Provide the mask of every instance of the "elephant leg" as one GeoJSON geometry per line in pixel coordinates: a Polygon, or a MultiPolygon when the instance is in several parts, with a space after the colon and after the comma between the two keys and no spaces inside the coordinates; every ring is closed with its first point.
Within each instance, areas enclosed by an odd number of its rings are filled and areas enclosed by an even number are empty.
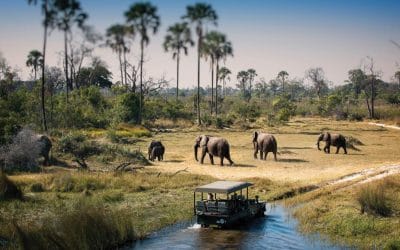
{"type": "Polygon", "coordinates": [[[340,147],[341,146],[337,146],[336,149],[336,154],[338,154],[340,147]]]}
{"type": "Polygon", "coordinates": [[[204,159],[206,154],[206,150],[204,149],[203,148],[200,162],[202,165],[204,163],[204,159]]]}
{"type": "Polygon", "coordinates": [[[229,154],[227,155],[226,156],[226,157],[229,162],[229,163],[231,167],[234,163],[231,159],[230,154],[229,154]]]}
{"type": "Polygon", "coordinates": [[[224,160],[224,156],[221,156],[220,159],[220,165],[223,166],[224,166],[223,161],[224,160]]]}
{"type": "Polygon", "coordinates": [[[274,160],[277,161],[277,155],[276,157],[277,153],[276,151],[273,152],[274,156],[274,160]]]}
{"type": "Polygon", "coordinates": [[[269,151],[265,152],[264,156],[264,160],[268,159],[267,158],[268,152],[269,151]]]}
{"type": "Polygon", "coordinates": [[[343,147],[344,150],[344,154],[347,154],[347,150],[345,144],[343,147]]]}
{"type": "Polygon", "coordinates": [[[214,164],[213,155],[209,154],[210,161],[213,166],[214,164]]]}
{"type": "Polygon", "coordinates": [[[254,159],[257,159],[258,147],[259,146],[256,146],[254,152],[254,159]]]}
{"type": "Polygon", "coordinates": [[[264,154],[262,150],[260,150],[260,160],[263,160],[263,154],[264,154]]]}

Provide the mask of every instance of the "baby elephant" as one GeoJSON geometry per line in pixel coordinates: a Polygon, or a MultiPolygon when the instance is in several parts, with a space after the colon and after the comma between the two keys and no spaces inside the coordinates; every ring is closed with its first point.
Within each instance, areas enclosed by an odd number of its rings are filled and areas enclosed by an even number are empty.
{"type": "Polygon", "coordinates": [[[163,155],[165,151],[165,148],[161,142],[162,141],[158,141],[152,140],[148,148],[148,159],[150,160],[154,160],[156,157],[160,160],[161,159],[157,157],[160,155],[159,151],[160,153],[162,150],[162,156],[161,160],[163,157],[163,155]],[[158,149],[156,149],[154,153],[155,153],[155,157],[152,157],[153,153],[153,149],[155,148],[158,147],[158,149]],[[158,152],[158,155],[157,153],[158,152]]]}
{"type": "Polygon", "coordinates": [[[162,146],[157,146],[153,147],[150,157],[150,160],[153,161],[157,158],[159,162],[160,161],[163,160],[163,157],[165,150],[164,146],[160,145],[162,146]]]}
{"type": "Polygon", "coordinates": [[[336,146],[336,154],[338,154],[340,148],[342,147],[344,150],[344,154],[347,154],[346,145],[346,140],[344,136],[340,134],[331,134],[328,132],[324,132],[326,133],[322,133],[318,138],[317,144],[318,150],[322,150],[320,148],[320,141],[325,141],[325,146],[323,149],[325,153],[330,153],[330,146],[336,146]]]}
{"type": "Polygon", "coordinates": [[[254,156],[255,160],[257,157],[258,151],[260,151],[260,159],[262,160],[266,160],[268,153],[268,152],[272,152],[274,155],[274,160],[277,161],[277,156],[276,158],[277,150],[277,142],[274,136],[270,134],[258,132],[254,132],[253,135],[254,156]]]}

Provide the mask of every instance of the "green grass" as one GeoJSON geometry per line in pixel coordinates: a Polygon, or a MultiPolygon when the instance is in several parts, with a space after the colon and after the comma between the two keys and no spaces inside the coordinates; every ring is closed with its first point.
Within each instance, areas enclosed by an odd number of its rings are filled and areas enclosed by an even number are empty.
{"type": "Polygon", "coordinates": [[[294,215],[300,222],[300,228],[305,232],[318,232],[334,241],[342,242],[362,248],[379,248],[398,249],[399,245],[400,231],[400,175],[392,176],[356,187],[335,189],[333,188],[327,188],[299,196],[295,197],[288,201],[289,205],[301,205],[296,208],[294,215]]]}
{"type": "Polygon", "coordinates": [[[10,200],[0,201],[0,238],[7,242],[7,248],[23,248],[27,246],[34,246],[38,249],[66,249],[113,248],[128,241],[143,237],[151,232],[178,221],[190,218],[192,214],[192,193],[194,187],[212,181],[210,177],[181,173],[174,175],[147,171],[140,173],[121,173],[117,174],[107,173],[96,174],[83,172],[25,175],[13,176],[9,178],[24,191],[24,200],[10,200]],[[40,184],[42,192],[37,192],[36,187],[40,184]]]}

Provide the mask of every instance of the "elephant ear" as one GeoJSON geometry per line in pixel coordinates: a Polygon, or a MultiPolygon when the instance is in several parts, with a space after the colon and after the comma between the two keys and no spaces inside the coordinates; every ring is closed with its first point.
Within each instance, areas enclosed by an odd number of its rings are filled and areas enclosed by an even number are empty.
{"type": "Polygon", "coordinates": [[[202,136],[201,137],[200,146],[206,146],[209,140],[209,137],[205,135],[204,135],[202,136]]]}
{"type": "Polygon", "coordinates": [[[323,140],[325,141],[329,141],[331,138],[331,134],[329,132],[325,132],[323,135],[323,140]]]}
{"type": "Polygon", "coordinates": [[[255,142],[256,141],[258,136],[258,132],[256,131],[254,131],[253,136],[253,142],[255,142]]]}

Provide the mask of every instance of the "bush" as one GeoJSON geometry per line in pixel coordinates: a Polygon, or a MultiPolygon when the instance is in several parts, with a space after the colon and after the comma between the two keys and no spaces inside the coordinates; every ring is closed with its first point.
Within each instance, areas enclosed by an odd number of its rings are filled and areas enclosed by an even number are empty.
{"type": "Polygon", "coordinates": [[[32,172],[36,172],[40,169],[36,160],[40,155],[42,145],[37,139],[36,134],[32,130],[28,129],[23,129],[14,137],[13,141],[10,145],[0,148],[0,162],[3,162],[4,166],[4,171],[8,172],[23,171],[32,172]]]}
{"type": "Polygon", "coordinates": [[[101,153],[101,148],[94,142],[88,142],[86,137],[82,134],[74,134],[72,133],[61,138],[59,142],[59,150],[64,153],[71,154],[75,158],[74,160],[84,169],[88,168],[88,165],[86,163],[86,159],[91,156],[97,154],[101,153]]]}
{"type": "Polygon", "coordinates": [[[287,121],[289,120],[291,116],[295,115],[297,106],[292,102],[290,101],[288,96],[284,95],[281,96],[277,97],[273,102],[273,108],[275,113],[274,118],[275,119],[280,122],[283,121],[287,121]]]}
{"type": "Polygon", "coordinates": [[[350,113],[348,116],[348,120],[353,121],[362,121],[365,117],[366,116],[360,113],[350,113]]]}
{"type": "Polygon", "coordinates": [[[385,194],[385,190],[383,184],[377,184],[375,185],[368,185],[361,188],[358,194],[357,200],[361,207],[361,213],[365,213],[364,212],[380,216],[388,216],[392,213],[388,203],[388,199],[385,194]]]}
{"type": "Polygon", "coordinates": [[[12,199],[22,199],[22,192],[17,185],[12,182],[4,173],[0,172],[0,202],[1,200],[12,199]]]}

